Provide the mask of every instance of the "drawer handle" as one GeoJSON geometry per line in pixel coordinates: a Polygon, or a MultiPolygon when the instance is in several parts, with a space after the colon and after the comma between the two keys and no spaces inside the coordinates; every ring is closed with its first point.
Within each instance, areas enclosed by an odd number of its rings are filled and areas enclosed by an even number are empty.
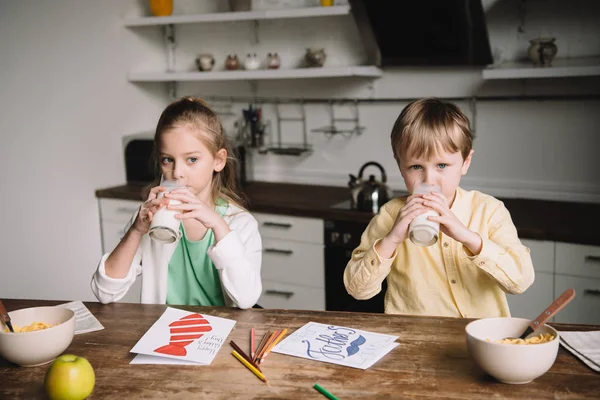
{"type": "Polygon", "coordinates": [[[119,213],[124,213],[131,214],[135,213],[138,209],[138,208],[133,209],[125,207],[121,207],[117,209],[118,214],[119,213]]]}
{"type": "Polygon", "coordinates": [[[292,255],[293,253],[293,251],[291,250],[287,250],[271,248],[268,248],[264,249],[265,254],[266,253],[273,253],[287,255],[292,255]]]}
{"type": "Polygon", "coordinates": [[[264,221],[263,226],[270,227],[272,227],[288,229],[292,227],[292,224],[286,223],[269,222],[265,222],[264,221]]]}
{"type": "Polygon", "coordinates": [[[585,261],[587,262],[600,263],[600,256],[593,256],[589,255],[585,257],[585,261]]]}
{"type": "Polygon", "coordinates": [[[584,292],[584,294],[592,295],[596,296],[600,296],[600,289],[585,289],[584,292]]]}
{"type": "Polygon", "coordinates": [[[295,293],[293,292],[285,291],[271,290],[267,290],[266,289],[265,294],[270,295],[275,295],[285,297],[288,299],[292,297],[295,293]]]}

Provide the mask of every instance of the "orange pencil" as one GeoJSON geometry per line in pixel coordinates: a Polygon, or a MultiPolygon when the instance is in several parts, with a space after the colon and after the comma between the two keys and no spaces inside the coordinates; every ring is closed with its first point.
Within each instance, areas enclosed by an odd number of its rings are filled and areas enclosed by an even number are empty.
{"type": "Polygon", "coordinates": [[[283,338],[287,332],[287,328],[282,330],[267,349],[266,351],[259,361],[259,364],[262,363],[263,359],[266,358],[271,351],[283,338]]]}
{"type": "Polygon", "coordinates": [[[275,330],[271,335],[268,340],[263,347],[260,352],[256,357],[257,359],[256,364],[260,364],[265,353],[270,346],[276,338],[279,335],[281,331],[279,330],[275,330]]]}

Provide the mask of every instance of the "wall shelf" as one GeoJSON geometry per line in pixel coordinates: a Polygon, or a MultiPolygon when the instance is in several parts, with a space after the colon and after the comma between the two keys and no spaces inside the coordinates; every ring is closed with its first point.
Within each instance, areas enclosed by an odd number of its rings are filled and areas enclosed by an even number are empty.
{"type": "Polygon", "coordinates": [[[228,12],[185,15],[170,16],[164,17],[139,17],[126,19],[124,25],[128,27],[157,26],[175,24],[204,23],[223,22],[246,21],[276,19],[302,18],[334,16],[349,15],[351,6],[345,5],[340,6],[322,7],[315,7],[288,9],[282,9],[262,10],[238,12],[228,12]]]}
{"type": "Polygon", "coordinates": [[[483,78],[487,80],[496,79],[526,79],[549,78],[596,76],[600,75],[600,57],[585,57],[587,58],[554,59],[552,67],[534,67],[531,62],[514,62],[491,66],[483,69],[483,78]]]}
{"type": "Polygon", "coordinates": [[[343,67],[332,67],[310,68],[259,70],[249,71],[245,70],[202,72],[133,72],[128,74],[128,80],[131,82],[168,82],[191,81],[220,81],[253,80],[294,79],[319,78],[354,77],[358,77],[377,78],[382,76],[382,70],[373,66],[345,66],[343,67]]]}

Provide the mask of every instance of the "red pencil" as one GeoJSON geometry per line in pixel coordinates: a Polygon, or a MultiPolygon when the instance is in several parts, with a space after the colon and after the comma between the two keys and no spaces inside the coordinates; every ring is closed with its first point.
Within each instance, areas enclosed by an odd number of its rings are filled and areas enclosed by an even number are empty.
{"type": "Polygon", "coordinates": [[[254,328],[251,328],[250,337],[250,356],[253,360],[254,356],[255,346],[254,332],[254,328]]]}

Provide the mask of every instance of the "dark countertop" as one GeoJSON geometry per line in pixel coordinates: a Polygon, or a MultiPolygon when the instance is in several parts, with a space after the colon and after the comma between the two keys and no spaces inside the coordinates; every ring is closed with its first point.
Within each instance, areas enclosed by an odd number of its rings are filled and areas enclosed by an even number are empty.
{"type": "MultiPolygon", "coordinates": [[[[511,214],[511,216],[521,238],[556,241],[592,245],[600,245],[600,236],[597,232],[597,228],[600,223],[600,204],[523,199],[502,199],[511,214]]],[[[290,184],[283,183],[252,182],[243,187],[247,197],[249,210],[259,212],[317,218],[340,221],[353,221],[367,224],[372,217],[372,213],[350,210],[336,209],[331,206],[349,199],[349,190],[344,187],[290,184]]],[[[97,190],[95,195],[99,198],[108,198],[134,200],[142,200],[142,186],[125,185],[121,186],[97,190]]]]}

